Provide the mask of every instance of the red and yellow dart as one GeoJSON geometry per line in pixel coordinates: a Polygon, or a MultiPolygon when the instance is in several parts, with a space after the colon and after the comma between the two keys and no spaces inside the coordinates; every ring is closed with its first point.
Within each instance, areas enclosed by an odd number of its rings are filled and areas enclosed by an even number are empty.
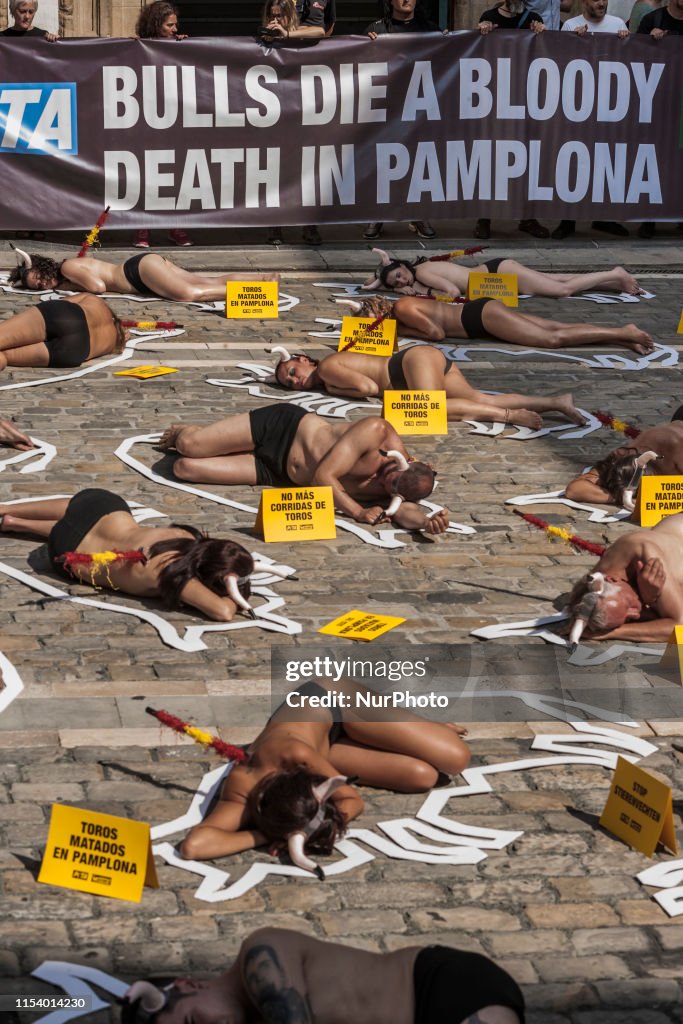
{"type": "Polygon", "coordinates": [[[514,513],[523,518],[526,522],[535,527],[542,530],[551,537],[555,537],[569,544],[577,550],[587,551],[597,556],[602,556],[606,549],[604,545],[599,544],[583,539],[563,528],[554,526],[534,515],[522,512],[517,509],[513,509],[514,513]]]}
{"type": "Polygon", "coordinates": [[[599,420],[601,424],[623,434],[628,437],[633,439],[639,436],[641,432],[639,429],[620,420],[608,413],[598,410],[592,414],[599,420]]]}
{"type": "Polygon", "coordinates": [[[90,248],[95,245],[99,245],[99,237],[100,231],[108,218],[110,207],[108,206],[100,215],[94,226],[85,239],[78,254],[77,258],[81,258],[85,256],[90,248]]]}
{"type": "Polygon", "coordinates": [[[186,735],[201,745],[208,747],[214,750],[222,757],[228,760],[240,762],[247,762],[247,753],[239,747],[227,743],[205,731],[193,726],[176,716],[162,710],[156,710],[148,706],[144,711],[157,719],[162,724],[172,729],[178,733],[186,735]]]}

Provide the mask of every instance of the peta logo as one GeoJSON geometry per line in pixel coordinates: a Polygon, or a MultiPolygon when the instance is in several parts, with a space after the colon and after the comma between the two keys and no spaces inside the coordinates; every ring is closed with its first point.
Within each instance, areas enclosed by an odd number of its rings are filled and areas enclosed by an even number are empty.
{"type": "Polygon", "coordinates": [[[76,83],[0,83],[0,153],[23,153],[36,155],[77,154],[76,83]]]}

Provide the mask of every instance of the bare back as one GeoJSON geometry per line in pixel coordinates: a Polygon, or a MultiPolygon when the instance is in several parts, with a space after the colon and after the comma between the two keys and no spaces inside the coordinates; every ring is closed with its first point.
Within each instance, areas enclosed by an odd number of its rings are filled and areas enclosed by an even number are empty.
{"type": "Polygon", "coordinates": [[[115,292],[122,294],[135,294],[135,290],[125,277],[121,264],[114,264],[90,257],[66,259],[61,266],[61,272],[65,286],[91,293],[115,292]]]}
{"type": "Polygon", "coordinates": [[[676,475],[683,474],[683,421],[676,420],[669,423],[658,425],[644,430],[632,441],[628,442],[629,447],[634,447],[640,454],[652,449],[662,458],[651,466],[656,475],[676,475]]]}

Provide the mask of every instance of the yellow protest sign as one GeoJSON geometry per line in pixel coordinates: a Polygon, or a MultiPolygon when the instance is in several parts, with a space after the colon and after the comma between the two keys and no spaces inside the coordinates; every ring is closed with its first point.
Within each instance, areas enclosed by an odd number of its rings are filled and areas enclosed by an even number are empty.
{"type": "Polygon", "coordinates": [[[58,804],[53,804],[47,842],[38,881],[63,887],[129,901],[140,902],[144,886],[159,887],[150,844],[150,828],[148,824],[110,815],[58,804]]]}
{"type": "Polygon", "coordinates": [[[383,356],[390,356],[394,350],[396,339],[396,321],[392,319],[384,319],[378,325],[375,318],[343,317],[341,335],[338,351],[344,351],[348,349],[356,353],[383,356]],[[370,330],[373,324],[377,326],[370,330]]]}
{"type": "Polygon", "coordinates": [[[682,311],[677,330],[678,335],[679,334],[683,334],[683,311],[682,311]]]}
{"type": "Polygon", "coordinates": [[[683,625],[676,625],[672,631],[667,641],[667,646],[663,655],[658,664],[662,670],[673,673],[675,679],[683,685],[683,625]]]}
{"type": "Polygon", "coordinates": [[[336,527],[334,517],[334,501],[332,488],[328,486],[302,488],[264,489],[261,495],[255,529],[267,542],[336,539],[336,527]]]}
{"type": "Polygon", "coordinates": [[[177,372],[180,372],[175,368],[160,366],[151,366],[142,366],[122,371],[116,371],[113,375],[130,377],[140,379],[147,379],[177,372]]]}
{"type": "Polygon", "coordinates": [[[404,618],[381,615],[356,610],[352,610],[319,629],[319,633],[357,640],[370,641],[406,621],[404,618]]]}
{"type": "Polygon", "coordinates": [[[448,433],[446,392],[442,390],[433,391],[384,391],[384,401],[383,416],[400,435],[444,435],[448,433]]]}
{"type": "Polygon", "coordinates": [[[518,307],[518,286],[516,274],[490,274],[482,272],[470,272],[468,279],[467,300],[472,300],[485,297],[498,299],[508,307],[518,307]]]}
{"type": "Polygon", "coordinates": [[[677,854],[677,846],[674,828],[672,804],[672,792],[670,786],[659,778],[619,756],[610,792],[600,819],[600,825],[635,849],[639,850],[647,856],[652,856],[659,843],[672,853],[677,854]]]}
{"type": "Polygon", "coordinates": [[[226,287],[226,318],[246,319],[251,318],[258,319],[275,318],[279,316],[278,301],[278,282],[274,281],[259,282],[241,281],[229,281],[226,287]]]}
{"type": "Polygon", "coordinates": [[[656,525],[663,517],[683,511],[683,476],[652,476],[646,475],[641,478],[636,505],[636,514],[639,518],[640,526],[649,527],[656,525]]]}

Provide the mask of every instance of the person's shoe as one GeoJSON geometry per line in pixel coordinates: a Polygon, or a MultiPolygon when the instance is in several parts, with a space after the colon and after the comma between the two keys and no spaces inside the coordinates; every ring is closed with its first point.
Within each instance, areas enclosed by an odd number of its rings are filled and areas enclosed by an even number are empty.
{"type": "Polygon", "coordinates": [[[150,246],[150,232],[146,229],[139,229],[136,233],[133,244],[133,247],[137,248],[148,249],[150,246]]]}
{"type": "Polygon", "coordinates": [[[363,232],[363,238],[370,240],[378,239],[382,233],[383,223],[368,223],[363,232]]]}
{"type": "Polygon", "coordinates": [[[593,221],[591,227],[595,230],[597,230],[614,235],[618,237],[628,237],[629,235],[628,229],[623,225],[616,222],[609,222],[593,221]]]}
{"type": "Polygon", "coordinates": [[[637,233],[639,238],[648,240],[654,238],[656,231],[656,226],[654,222],[643,222],[639,227],[637,233]]]}
{"type": "Polygon", "coordinates": [[[304,243],[314,246],[318,246],[322,244],[322,238],[316,225],[311,225],[303,228],[302,233],[302,239],[304,243]]]}
{"type": "Polygon", "coordinates": [[[551,238],[555,240],[562,240],[569,237],[575,233],[575,221],[567,220],[562,220],[558,226],[551,232],[551,238]]]}
{"type": "Polygon", "coordinates": [[[473,236],[478,239],[483,240],[490,238],[490,228],[491,220],[486,218],[479,218],[476,223],[473,232],[473,236]]]}
{"type": "Polygon", "coordinates": [[[193,245],[193,242],[188,234],[182,229],[174,229],[169,232],[169,240],[178,246],[183,247],[188,247],[193,245]]]}
{"type": "Polygon", "coordinates": [[[417,237],[429,239],[436,237],[436,233],[429,221],[418,221],[416,222],[410,222],[408,226],[410,230],[419,236],[417,237]]]}
{"type": "Polygon", "coordinates": [[[269,229],[267,241],[271,244],[277,246],[281,245],[284,241],[282,229],[281,227],[273,227],[269,229]]]}
{"type": "Polygon", "coordinates": [[[519,231],[526,233],[536,238],[548,238],[550,234],[549,230],[534,218],[530,218],[526,219],[520,220],[518,227],[519,231]]]}

